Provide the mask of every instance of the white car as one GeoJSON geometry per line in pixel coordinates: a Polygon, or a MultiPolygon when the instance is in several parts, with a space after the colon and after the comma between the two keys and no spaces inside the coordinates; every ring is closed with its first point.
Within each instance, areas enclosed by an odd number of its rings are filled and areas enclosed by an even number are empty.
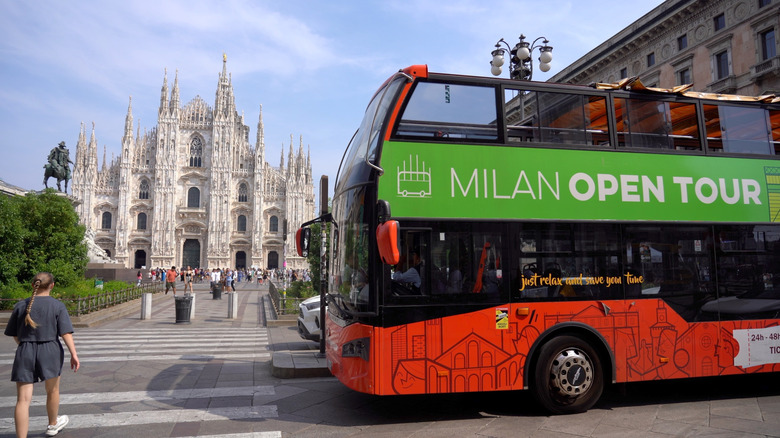
{"type": "Polygon", "coordinates": [[[317,296],[311,297],[303,301],[299,304],[298,331],[300,336],[305,339],[319,342],[321,330],[320,323],[320,297],[318,294],[317,296]]]}

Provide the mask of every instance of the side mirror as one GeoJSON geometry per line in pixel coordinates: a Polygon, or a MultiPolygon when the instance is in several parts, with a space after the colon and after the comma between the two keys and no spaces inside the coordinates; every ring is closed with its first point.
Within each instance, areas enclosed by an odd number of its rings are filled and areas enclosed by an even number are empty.
{"type": "Polygon", "coordinates": [[[310,241],[311,235],[311,228],[299,228],[296,233],[295,239],[296,243],[296,248],[297,252],[300,257],[307,257],[308,255],[310,241]]]}
{"type": "Polygon", "coordinates": [[[377,243],[381,259],[386,265],[395,265],[399,263],[400,257],[400,253],[398,245],[400,238],[400,229],[398,221],[391,220],[393,221],[387,221],[378,225],[376,232],[377,243]]]}

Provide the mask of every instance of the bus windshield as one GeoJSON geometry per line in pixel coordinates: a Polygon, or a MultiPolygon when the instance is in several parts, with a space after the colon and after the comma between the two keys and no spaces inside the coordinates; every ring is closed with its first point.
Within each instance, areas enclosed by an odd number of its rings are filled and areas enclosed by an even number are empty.
{"type": "Polygon", "coordinates": [[[391,104],[395,101],[398,90],[408,80],[406,76],[399,75],[378,91],[369,105],[359,128],[352,140],[345,155],[336,183],[336,189],[333,200],[332,252],[330,292],[338,310],[345,316],[357,312],[366,312],[375,309],[375,300],[369,300],[369,229],[370,218],[367,214],[366,205],[367,190],[366,185],[370,183],[371,173],[374,169],[368,162],[375,161],[383,127],[391,104]]]}

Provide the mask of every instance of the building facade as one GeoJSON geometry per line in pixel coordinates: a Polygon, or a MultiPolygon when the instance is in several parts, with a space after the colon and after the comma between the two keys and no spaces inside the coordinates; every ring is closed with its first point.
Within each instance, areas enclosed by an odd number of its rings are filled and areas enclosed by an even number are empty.
{"type": "Polygon", "coordinates": [[[94,126],[88,142],[86,128],[82,124],[77,145],[72,184],[72,193],[81,222],[95,231],[95,241],[111,257],[128,268],[186,266],[205,268],[227,267],[290,268],[296,269],[308,267],[305,259],[298,257],[295,251],[293,237],[300,223],[315,217],[314,191],[310,153],[304,154],[302,141],[294,154],[292,135],[286,164],[283,150],[279,168],[266,163],[262,108],[258,119],[255,147],[250,144],[250,130],[236,109],[231,77],[223,57],[223,68],[218,80],[215,102],[213,108],[198,96],[185,105],[180,105],[178,72],[169,93],[167,71],[164,77],[156,127],[142,134],[139,127],[134,134],[131,99],[127,112],[120,154],[107,163],[104,150],[102,165],[99,169],[94,126]]]}
{"type": "Polygon", "coordinates": [[[668,0],[554,76],[550,81],[579,84],[598,82],[616,82],[624,78],[638,76],[645,86],[671,88],[677,85],[693,84],[692,91],[750,95],[780,94],[780,59],[778,55],[778,32],[780,28],[780,2],[776,0],[668,0]]]}

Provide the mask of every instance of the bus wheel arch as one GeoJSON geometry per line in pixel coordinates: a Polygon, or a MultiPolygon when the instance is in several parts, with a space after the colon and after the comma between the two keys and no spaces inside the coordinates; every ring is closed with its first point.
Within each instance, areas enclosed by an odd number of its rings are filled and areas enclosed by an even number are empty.
{"type": "Polygon", "coordinates": [[[530,388],[536,399],[546,411],[557,414],[569,414],[587,411],[601,398],[605,384],[610,381],[614,383],[614,356],[605,339],[597,332],[584,324],[573,323],[563,326],[557,326],[542,334],[537,340],[529,353],[529,359],[525,367],[525,387],[530,388]]]}

